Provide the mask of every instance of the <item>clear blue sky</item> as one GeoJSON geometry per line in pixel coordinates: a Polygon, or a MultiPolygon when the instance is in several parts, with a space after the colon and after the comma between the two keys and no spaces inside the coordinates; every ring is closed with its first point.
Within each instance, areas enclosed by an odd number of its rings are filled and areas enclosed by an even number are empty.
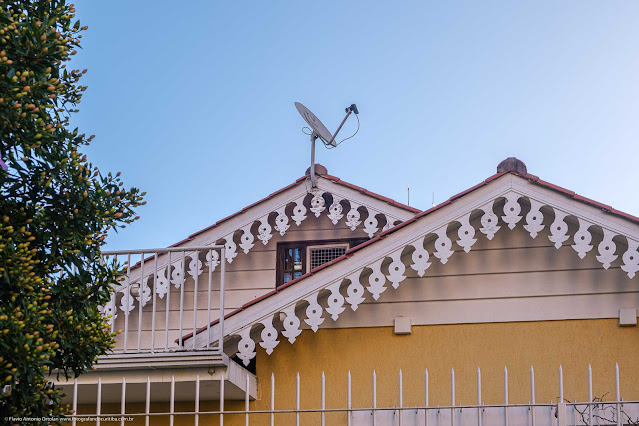
{"type": "MultiPolygon", "coordinates": [[[[639,1],[469,1],[331,2],[269,1],[237,2],[99,1],[77,0],[78,15],[89,30],[84,33],[83,49],[74,59],[76,67],[90,69],[83,82],[89,87],[75,121],[84,133],[97,134],[87,156],[104,171],[122,171],[125,184],[146,190],[148,204],[139,209],[141,220],[108,240],[109,249],[167,246],[301,177],[309,164],[309,141],[300,130],[304,124],[292,103],[304,102],[333,131],[343,116],[344,107],[356,102],[360,110],[361,130],[357,136],[333,151],[318,147],[317,158],[335,176],[404,202],[410,184],[412,205],[424,209],[430,206],[433,191],[437,203],[493,174],[499,161],[511,155],[524,160],[532,174],[635,215],[639,215],[639,1]]],[[[354,131],[351,122],[344,135],[354,131]]]]}

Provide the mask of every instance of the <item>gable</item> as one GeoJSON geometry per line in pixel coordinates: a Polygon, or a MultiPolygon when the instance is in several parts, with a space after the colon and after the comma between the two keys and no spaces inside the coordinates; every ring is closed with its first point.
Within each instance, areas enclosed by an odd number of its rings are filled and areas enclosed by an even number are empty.
{"type": "MultiPolygon", "coordinates": [[[[545,238],[555,247],[568,251],[577,259],[582,257],[591,263],[593,255],[599,267],[623,271],[627,279],[633,279],[639,269],[639,254],[637,250],[639,238],[639,225],[604,212],[600,209],[571,199],[512,174],[506,174],[458,198],[452,203],[404,226],[398,226],[370,245],[361,249],[331,266],[315,272],[297,284],[275,294],[232,316],[226,321],[224,334],[239,336],[238,356],[247,362],[253,357],[256,343],[271,352],[281,339],[286,338],[293,342],[301,330],[301,323],[315,329],[331,321],[338,321],[346,308],[355,313],[366,299],[382,300],[408,279],[407,272],[426,277],[436,269],[431,265],[436,264],[444,268],[451,258],[480,247],[476,242],[480,239],[492,240],[496,235],[520,227],[534,240],[545,238]],[[278,330],[273,324],[279,325],[279,312],[283,313],[282,329],[278,330]]],[[[212,327],[210,337],[202,333],[196,337],[196,345],[203,345],[208,340],[216,340],[217,327],[212,327]]]]}

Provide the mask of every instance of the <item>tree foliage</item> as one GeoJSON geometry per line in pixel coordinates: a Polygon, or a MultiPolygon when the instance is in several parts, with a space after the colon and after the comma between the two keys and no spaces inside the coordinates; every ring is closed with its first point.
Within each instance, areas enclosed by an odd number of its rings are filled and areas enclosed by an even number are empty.
{"type": "Polygon", "coordinates": [[[0,416],[31,416],[59,415],[67,409],[60,404],[61,393],[50,383],[51,373],[74,377],[90,368],[99,355],[105,354],[114,343],[114,336],[98,308],[108,301],[117,270],[116,264],[100,265],[100,251],[109,230],[123,227],[136,219],[133,209],[144,202],[138,189],[124,189],[118,175],[104,175],[88,161],[81,151],[93,139],[70,127],[70,116],[76,112],[86,87],[78,84],[85,71],[66,68],[79,45],[84,29],[75,17],[74,6],[63,1],[0,1],[0,155],[8,167],[7,171],[0,169],[0,386],[11,385],[11,392],[0,395],[0,416]]]}

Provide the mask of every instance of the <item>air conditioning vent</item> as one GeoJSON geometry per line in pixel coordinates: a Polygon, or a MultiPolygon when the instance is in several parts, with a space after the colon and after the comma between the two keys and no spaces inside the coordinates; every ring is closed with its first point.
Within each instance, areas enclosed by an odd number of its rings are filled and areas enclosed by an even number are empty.
{"type": "Polygon", "coordinates": [[[336,244],[332,245],[325,245],[311,246],[307,247],[307,271],[311,271],[313,269],[331,261],[345,254],[346,250],[349,248],[349,244],[336,244]]]}

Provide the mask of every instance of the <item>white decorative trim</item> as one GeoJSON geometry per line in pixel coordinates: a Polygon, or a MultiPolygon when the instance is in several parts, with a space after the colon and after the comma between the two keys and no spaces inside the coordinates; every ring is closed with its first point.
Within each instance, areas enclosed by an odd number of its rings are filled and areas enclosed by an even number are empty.
{"type": "Polygon", "coordinates": [[[365,300],[364,295],[365,290],[363,286],[360,282],[360,276],[363,271],[360,270],[350,275],[345,278],[351,282],[347,287],[347,297],[345,298],[346,302],[350,304],[353,311],[356,311],[359,305],[365,300]]]}
{"type": "MultiPolygon", "coordinates": [[[[560,245],[570,237],[565,217],[570,215],[580,219],[579,229],[575,234],[573,249],[582,257],[591,249],[591,236],[589,228],[593,222],[574,214],[571,202],[560,207],[534,198],[525,191],[515,192],[509,187],[493,187],[481,189],[464,201],[460,201],[457,209],[434,213],[432,220],[416,226],[408,234],[400,232],[387,235],[386,243],[377,250],[365,249],[363,254],[345,262],[346,267],[322,271],[307,279],[308,286],[303,285],[290,292],[282,292],[277,294],[265,304],[258,304],[250,312],[246,311],[231,319],[229,327],[231,333],[247,322],[257,323],[272,316],[276,304],[289,305],[287,318],[291,319],[284,329],[296,330],[293,339],[299,335],[299,318],[295,317],[294,304],[304,299],[308,304],[306,308],[307,317],[305,321],[315,332],[323,322],[322,314],[324,308],[318,302],[318,294],[324,290],[330,292],[326,302],[326,310],[335,321],[345,309],[344,302],[348,303],[354,312],[365,299],[365,292],[369,291],[376,301],[386,289],[386,281],[392,282],[392,288],[398,288],[406,270],[401,255],[408,246],[413,246],[411,267],[422,277],[430,265],[429,259],[430,255],[423,245],[426,240],[431,241],[430,234],[437,234],[433,253],[444,265],[453,253],[451,240],[446,233],[450,226],[460,223],[458,245],[469,251],[477,240],[475,230],[470,221],[471,215],[479,206],[483,213],[479,230],[490,240],[499,229],[499,216],[513,229],[522,219],[519,199],[529,199],[531,207],[523,226],[533,239],[544,229],[542,209],[551,208],[555,211],[555,220],[549,229],[551,242],[560,245]],[[505,199],[503,217],[493,211],[495,201],[505,199]],[[359,282],[365,268],[371,269],[367,289],[359,282]],[[387,275],[382,272],[382,266],[387,257],[391,259],[387,275]],[[346,298],[339,292],[343,285],[346,289],[346,298]],[[355,270],[344,277],[344,268],[355,270]]],[[[626,236],[602,226],[605,239],[598,245],[599,254],[596,258],[607,268],[618,257],[615,253],[617,245],[612,239],[623,236],[628,242],[628,248],[623,256],[623,269],[632,279],[639,271],[639,231],[626,236]]],[[[508,176],[501,181],[510,184],[519,178],[508,176]]],[[[357,208],[356,203],[351,203],[351,211],[357,208]]]]}
{"type": "Polygon", "coordinates": [[[598,261],[602,263],[604,269],[608,269],[613,261],[618,257],[615,253],[616,249],[616,245],[613,240],[614,234],[613,232],[605,228],[602,228],[604,235],[603,240],[599,243],[598,248],[600,255],[596,257],[598,261]]]}
{"type": "Polygon", "coordinates": [[[507,223],[511,231],[522,218],[519,214],[521,213],[521,207],[518,202],[520,195],[513,192],[508,192],[510,193],[505,194],[506,201],[503,208],[504,216],[502,216],[502,220],[507,223]]]}
{"type": "Polygon", "coordinates": [[[98,306],[98,310],[103,316],[109,325],[109,326],[113,326],[114,322],[117,317],[117,310],[115,306],[115,292],[111,296],[111,297],[109,302],[103,306],[98,306]]]}
{"type": "Polygon", "coordinates": [[[206,259],[207,265],[211,268],[211,272],[214,272],[217,267],[220,263],[220,254],[215,250],[209,250],[206,255],[206,259]]]}
{"type": "Polygon", "coordinates": [[[631,280],[639,270],[639,242],[635,241],[631,239],[628,239],[628,247],[627,251],[623,254],[622,259],[624,263],[620,268],[627,273],[631,280]]]}
{"type": "Polygon", "coordinates": [[[200,275],[203,271],[203,265],[199,257],[199,252],[194,253],[187,256],[191,259],[188,264],[188,273],[191,277],[195,279],[195,277],[200,275]]]}
{"type": "Polygon", "coordinates": [[[356,229],[361,223],[360,219],[361,215],[358,210],[359,205],[355,202],[349,201],[351,207],[346,217],[346,225],[349,226],[352,231],[355,231],[356,229]]]}
{"type": "Polygon", "coordinates": [[[315,293],[305,299],[309,304],[306,309],[307,319],[304,320],[305,323],[309,325],[315,333],[318,329],[319,325],[320,325],[324,322],[324,318],[322,318],[323,309],[321,305],[317,302],[318,293],[315,293]]]}
{"type": "Polygon", "coordinates": [[[390,282],[391,282],[394,289],[397,289],[400,283],[406,279],[406,276],[404,275],[406,268],[404,264],[401,260],[401,257],[403,249],[400,249],[388,256],[393,260],[389,266],[389,273],[387,277],[390,282]]]}
{"type": "Polygon", "coordinates": [[[480,221],[482,226],[479,231],[487,236],[488,240],[492,240],[496,232],[502,227],[497,224],[499,220],[497,216],[493,211],[493,207],[494,201],[492,201],[480,208],[485,212],[482,216],[480,221]]]}
{"type": "Polygon", "coordinates": [[[295,305],[291,305],[282,311],[286,316],[283,322],[284,329],[281,334],[286,337],[292,345],[296,339],[302,331],[300,327],[301,323],[299,318],[295,315],[295,305]]]}
{"type": "Polygon", "coordinates": [[[333,321],[336,321],[341,313],[345,310],[344,303],[345,300],[343,296],[340,292],[341,281],[338,281],[327,287],[327,288],[331,293],[328,297],[327,301],[327,305],[326,311],[330,314],[333,321]]]}
{"type": "Polygon", "coordinates": [[[563,245],[561,244],[569,238],[567,234],[568,230],[568,226],[564,219],[568,214],[555,208],[554,210],[555,214],[555,219],[551,225],[550,228],[551,235],[549,235],[549,240],[554,243],[555,247],[558,249],[563,245]]]}
{"type": "Polygon", "coordinates": [[[532,199],[530,199],[531,206],[530,210],[526,216],[526,223],[524,227],[530,234],[533,239],[544,229],[545,225],[543,225],[544,216],[540,210],[542,203],[532,199]]]}
{"type": "Polygon", "coordinates": [[[172,264],[171,283],[176,287],[174,288],[179,289],[185,280],[184,273],[184,256],[172,264]]]}
{"type": "Polygon", "coordinates": [[[571,246],[578,254],[578,255],[582,260],[590,250],[591,251],[593,247],[590,243],[592,240],[592,236],[589,230],[588,230],[592,223],[586,220],[577,217],[579,224],[579,230],[575,233],[574,238],[575,244],[571,246]]]}
{"type": "Polygon", "coordinates": [[[152,275],[147,275],[142,279],[142,283],[139,290],[139,296],[136,296],[136,300],[140,303],[141,307],[146,306],[147,302],[151,300],[151,289],[148,282],[152,275]]]}
{"type": "Polygon", "coordinates": [[[256,356],[255,347],[255,342],[252,340],[250,335],[251,331],[251,325],[237,333],[241,338],[238,344],[238,351],[237,355],[242,361],[245,366],[249,365],[251,359],[252,359],[256,356]]]}
{"type": "Polygon", "coordinates": [[[471,213],[468,214],[457,220],[461,225],[458,231],[459,241],[458,239],[457,244],[463,248],[466,253],[470,251],[473,244],[478,240],[474,238],[475,234],[475,228],[470,224],[470,219],[471,213]]]}
{"type": "Polygon", "coordinates": [[[386,224],[383,226],[382,231],[382,232],[386,231],[391,228],[395,226],[394,225],[398,220],[387,215],[384,215],[386,219],[386,224]]]}
{"type": "Polygon", "coordinates": [[[448,259],[455,251],[450,250],[452,246],[452,242],[447,235],[447,224],[436,231],[438,237],[435,243],[435,252],[433,253],[435,257],[439,258],[442,264],[446,264],[448,259]]]}
{"type": "Polygon", "coordinates": [[[242,228],[241,227],[242,234],[240,238],[240,246],[243,250],[246,255],[250,250],[250,249],[254,247],[254,237],[251,232],[251,228],[252,224],[249,224],[242,228]]]}
{"type": "Polygon", "coordinates": [[[134,303],[135,299],[133,295],[130,294],[130,286],[126,286],[118,291],[123,294],[120,301],[120,310],[127,314],[132,311],[135,307],[134,303]]]}
{"type": "Polygon", "coordinates": [[[367,207],[368,215],[364,222],[364,232],[369,236],[367,237],[372,238],[379,229],[378,225],[378,221],[376,217],[377,212],[367,207]]]}
{"type": "Polygon", "coordinates": [[[268,214],[260,219],[260,224],[258,227],[258,233],[257,238],[264,244],[262,245],[266,245],[272,237],[272,230],[271,226],[268,221],[268,214]]]}
{"type": "Polygon", "coordinates": [[[418,240],[418,241],[411,244],[415,249],[412,254],[412,258],[413,264],[410,265],[412,269],[416,271],[420,277],[424,276],[426,270],[430,267],[431,263],[428,261],[430,256],[428,252],[424,247],[423,243],[423,239],[418,240]]]}
{"type": "Polygon", "coordinates": [[[319,217],[322,211],[326,210],[325,204],[325,200],[323,197],[324,192],[322,191],[317,191],[313,196],[311,200],[311,206],[310,211],[314,213],[316,217],[319,217]]]}
{"type": "Polygon", "coordinates": [[[225,241],[225,257],[228,263],[230,264],[237,255],[237,247],[233,239],[234,234],[232,233],[224,237],[225,241]]]}
{"type": "Polygon", "coordinates": [[[265,349],[267,354],[270,355],[275,347],[280,343],[277,339],[278,335],[278,332],[273,325],[273,321],[274,317],[270,317],[270,319],[265,319],[262,323],[264,327],[261,333],[262,342],[259,343],[261,347],[265,349]]]}
{"type": "Polygon", "coordinates": [[[386,281],[386,277],[384,275],[381,271],[381,265],[385,258],[382,258],[368,266],[373,271],[369,278],[369,284],[366,288],[372,295],[375,300],[378,300],[381,293],[383,293],[386,289],[385,285],[386,281]]]}
{"type": "Polygon", "coordinates": [[[329,212],[328,217],[335,226],[343,216],[343,207],[341,204],[342,198],[334,194],[333,193],[333,201],[329,208],[329,212]]]}
{"type": "Polygon", "coordinates": [[[275,221],[275,229],[279,232],[281,236],[284,236],[286,231],[290,228],[289,219],[285,211],[286,206],[283,206],[276,210],[277,214],[275,221]]]}
{"type": "Polygon", "coordinates": [[[296,201],[295,207],[293,209],[293,214],[291,217],[295,222],[297,226],[300,226],[301,222],[306,218],[307,209],[304,204],[304,198],[306,197],[302,197],[297,200],[296,201]]]}
{"type": "Polygon", "coordinates": [[[158,270],[157,279],[154,284],[154,288],[158,296],[162,299],[166,295],[169,290],[169,279],[167,278],[167,274],[168,266],[158,270]]]}

